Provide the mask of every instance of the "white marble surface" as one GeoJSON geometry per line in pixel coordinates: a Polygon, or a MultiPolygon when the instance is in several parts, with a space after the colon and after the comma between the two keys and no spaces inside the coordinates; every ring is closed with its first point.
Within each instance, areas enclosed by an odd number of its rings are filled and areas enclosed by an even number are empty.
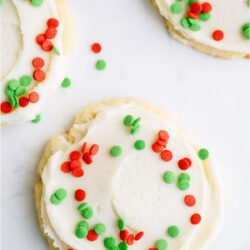
{"type": "Polygon", "coordinates": [[[148,0],[110,0],[106,1],[96,0],[87,1],[71,0],[70,3],[72,7],[76,25],[76,41],[75,50],[70,60],[71,65],[68,74],[72,79],[73,83],[69,89],[60,89],[53,95],[42,115],[42,121],[35,125],[30,123],[2,129],[1,160],[1,180],[2,250],[43,250],[48,249],[41,235],[37,225],[34,201],[34,185],[37,180],[36,173],[36,167],[44,147],[49,138],[66,130],[70,125],[74,115],[86,105],[102,99],[120,96],[129,96],[141,98],[153,103],[165,109],[174,116],[181,125],[191,133],[198,142],[208,148],[216,160],[221,171],[225,189],[226,207],[225,223],[213,249],[244,250],[249,249],[249,167],[249,64],[247,60],[227,60],[217,59],[203,54],[181,44],[170,37],[157,13],[151,6],[148,0]],[[89,51],[90,44],[95,41],[100,41],[103,46],[103,52],[99,55],[95,55],[89,51]],[[94,62],[100,58],[106,59],[108,67],[104,72],[95,71],[94,62]]]}

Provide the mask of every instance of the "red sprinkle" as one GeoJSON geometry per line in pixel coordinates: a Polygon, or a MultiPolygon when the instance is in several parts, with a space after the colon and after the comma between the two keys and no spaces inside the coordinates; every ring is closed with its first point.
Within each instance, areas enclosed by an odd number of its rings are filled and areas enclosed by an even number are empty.
{"type": "Polygon", "coordinates": [[[98,236],[95,232],[94,230],[89,230],[88,233],[87,238],[89,241],[93,241],[97,240],[98,236]]]}
{"type": "Polygon", "coordinates": [[[45,35],[47,39],[52,39],[56,36],[57,32],[57,29],[54,27],[50,27],[46,29],[48,30],[45,31],[45,35]]]}
{"type": "Polygon", "coordinates": [[[98,53],[102,50],[102,46],[98,43],[93,43],[91,47],[91,49],[94,53],[98,53]]]}
{"type": "Polygon", "coordinates": [[[190,9],[192,13],[199,14],[200,13],[202,9],[202,5],[198,2],[194,2],[190,5],[190,9]]]}
{"type": "Polygon", "coordinates": [[[58,20],[54,18],[50,18],[49,20],[48,18],[47,25],[49,27],[58,27],[59,25],[59,21],[58,20]]]}
{"type": "Polygon", "coordinates": [[[76,168],[72,170],[72,175],[76,177],[82,177],[84,174],[84,172],[82,168],[76,168]]]}
{"type": "Polygon", "coordinates": [[[135,240],[137,241],[141,239],[144,235],[144,232],[140,231],[142,232],[137,233],[135,236],[135,240]]]}
{"type": "Polygon", "coordinates": [[[46,38],[45,34],[41,34],[37,35],[36,39],[36,43],[39,45],[42,45],[43,43],[46,39],[46,38]]]}
{"type": "Polygon", "coordinates": [[[212,36],[215,41],[220,41],[224,38],[224,34],[222,30],[215,30],[212,35],[212,36]]]}
{"type": "Polygon", "coordinates": [[[149,250],[159,250],[156,248],[149,248],[149,250]]]}
{"type": "Polygon", "coordinates": [[[211,12],[212,10],[212,5],[208,2],[204,2],[202,5],[202,12],[207,13],[211,12]]]}
{"type": "Polygon", "coordinates": [[[2,102],[1,105],[1,112],[4,113],[10,113],[12,110],[12,108],[9,102],[5,101],[7,102],[2,102]]]}
{"type": "Polygon", "coordinates": [[[190,167],[189,162],[190,161],[188,161],[184,158],[180,160],[179,159],[178,164],[179,168],[184,171],[185,170],[186,170],[190,167]]]}
{"type": "Polygon", "coordinates": [[[127,238],[127,244],[129,245],[133,245],[134,243],[134,241],[135,239],[133,234],[130,234],[127,238]]]}
{"type": "Polygon", "coordinates": [[[26,107],[29,103],[29,98],[23,96],[23,98],[22,96],[19,100],[19,105],[22,107],[26,107]]]}
{"type": "Polygon", "coordinates": [[[196,201],[195,197],[192,195],[186,195],[184,198],[184,202],[187,206],[191,207],[195,205],[196,201]]]}
{"type": "Polygon", "coordinates": [[[85,153],[86,148],[87,144],[85,141],[82,146],[81,152],[84,153],[85,153]]]}
{"type": "Polygon", "coordinates": [[[190,160],[188,157],[184,157],[186,158],[182,158],[185,159],[187,161],[188,161],[190,167],[192,164],[191,158],[190,160]]]}
{"type": "Polygon", "coordinates": [[[93,160],[91,156],[88,152],[85,152],[82,157],[83,161],[87,164],[89,165],[90,164],[94,161],[93,160]]]}
{"type": "Polygon", "coordinates": [[[35,68],[39,69],[43,67],[44,65],[45,64],[43,59],[39,57],[37,57],[32,60],[32,64],[35,68]]]}
{"type": "Polygon", "coordinates": [[[39,94],[36,92],[31,92],[29,95],[29,100],[31,103],[35,103],[39,101],[39,94]]]}
{"type": "Polygon", "coordinates": [[[70,164],[70,166],[72,170],[77,168],[81,168],[82,166],[81,162],[78,160],[73,160],[70,164]]]}
{"type": "Polygon", "coordinates": [[[122,230],[124,231],[120,231],[120,239],[123,241],[127,241],[127,239],[129,235],[129,234],[128,230],[122,230]]]}
{"type": "Polygon", "coordinates": [[[61,169],[64,173],[69,173],[71,171],[70,162],[67,161],[63,163],[62,162],[61,169]]]}
{"type": "Polygon", "coordinates": [[[44,71],[40,69],[36,69],[33,74],[33,77],[36,81],[41,82],[45,80],[46,76],[44,71]]]}
{"type": "Polygon", "coordinates": [[[161,153],[161,158],[162,160],[167,162],[172,160],[173,156],[171,151],[169,150],[163,150],[161,153]]]}
{"type": "Polygon", "coordinates": [[[46,40],[42,42],[41,46],[42,50],[43,50],[47,52],[51,51],[53,49],[53,45],[52,42],[48,41],[50,40],[46,40]]]}
{"type": "Polygon", "coordinates": [[[189,12],[187,13],[188,17],[192,18],[193,19],[198,19],[199,18],[199,14],[195,13],[191,11],[187,11],[189,12]]]}
{"type": "Polygon", "coordinates": [[[160,130],[158,134],[158,138],[164,141],[167,141],[169,139],[169,135],[167,131],[163,130],[160,130]]]}
{"type": "Polygon", "coordinates": [[[167,143],[168,142],[161,139],[158,139],[156,143],[157,143],[162,146],[165,147],[166,147],[167,143]]]}
{"type": "Polygon", "coordinates": [[[196,213],[194,214],[190,217],[190,222],[194,225],[196,225],[200,223],[201,219],[201,218],[200,214],[196,213]]]}
{"type": "Polygon", "coordinates": [[[99,145],[95,144],[93,144],[90,148],[89,152],[91,156],[93,156],[97,154],[99,150],[99,145]]]}
{"type": "Polygon", "coordinates": [[[77,189],[75,192],[75,199],[78,201],[83,201],[86,197],[86,192],[82,189],[77,189]]]}
{"type": "Polygon", "coordinates": [[[156,153],[160,153],[164,148],[165,147],[161,145],[156,142],[152,145],[152,150],[156,153]]]}
{"type": "Polygon", "coordinates": [[[71,161],[78,160],[79,160],[81,156],[80,152],[76,151],[72,151],[69,156],[71,160],[71,161]]]}

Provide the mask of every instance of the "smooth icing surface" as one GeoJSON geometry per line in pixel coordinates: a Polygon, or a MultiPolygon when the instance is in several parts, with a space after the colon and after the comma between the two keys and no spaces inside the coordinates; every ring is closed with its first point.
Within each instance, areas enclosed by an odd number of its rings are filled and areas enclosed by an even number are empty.
{"type": "Polygon", "coordinates": [[[64,77],[65,65],[61,37],[62,39],[62,28],[61,21],[57,31],[58,31],[56,37],[52,40],[54,45],[59,49],[61,55],[59,56],[52,52],[44,52],[36,42],[36,36],[44,32],[47,26],[46,23],[49,18],[55,18],[59,20],[58,14],[54,0],[44,0],[44,3],[39,7],[34,7],[30,1],[10,0],[3,2],[0,8],[1,12],[1,28],[3,36],[1,44],[1,59],[2,63],[1,76],[1,102],[7,100],[7,97],[4,91],[8,81],[12,79],[19,80],[21,76],[26,75],[32,76],[34,69],[32,62],[33,58],[40,57],[44,59],[45,63],[43,70],[46,74],[46,78],[43,82],[39,83],[33,79],[32,84],[27,88],[27,92],[36,91],[40,96],[40,101],[24,108],[19,107],[10,113],[6,114],[1,113],[1,124],[5,125],[32,120],[41,110],[41,108],[46,101],[49,95],[55,88],[59,86],[64,77]]]}
{"type": "Polygon", "coordinates": [[[42,181],[44,185],[43,195],[41,203],[45,233],[54,240],[54,246],[64,249],[71,247],[77,250],[91,249],[95,250],[106,249],[103,245],[103,238],[110,236],[115,237],[119,244],[119,232],[116,225],[117,219],[121,217],[125,219],[128,230],[133,233],[142,231],[146,234],[140,241],[136,241],[129,249],[145,250],[154,247],[155,242],[160,239],[167,239],[169,250],[196,250],[206,249],[219,227],[222,215],[221,196],[220,190],[213,166],[210,161],[202,162],[197,155],[197,151],[182,132],[176,129],[174,125],[151,111],[133,103],[118,105],[100,110],[94,120],[85,125],[74,125],[73,129],[75,137],[75,143],[69,143],[62,137],[54,147],[54,152],[44,169],[42,176],[42,181]],[[80,188],[87,192],[86,201],[94,210],[94,217],[88,220],[89,224],[103,223],[107,228],[106,233],[95,241],[91,242],[86,239],[78,239],[74,234],[77,224],[83,219],[77,208],[82,203],[75,200],[74,191],[80,188]],[[85,174],[82,178],[77,178],[69,173],[61,172],[61,164],[68,160],[69,153],[75,150],[80,150],[84,141],[91,145],[95,143],[101,147],[91,166],[83,163],[85,174]],[[186,171],[191,177],[190,188],[184,192],[177,188],[176,184],[167,184],[162,180],[162,176],[165,171],[173,171],[176,176],[184,172],[178,168],[177,161],[184,157],[189,157],[192,161],[192,166],[186,171]],[[151,144],[155,141],[158,131],[162,129],[167,130],[170,136],[167,148],[173,152],[173,159],[168,162],[162,161],[157,153],[152,151],[151,144]],[[141,130],[135,135],[131,135],[128,128],[123,125],[122,120],[128,114],[141,118],[141,130]],[[53,205],[50,201],[50,196],[59,188],[64,188],[67,192],[67,198],[58,205],[53,205]],[[171,224],[180,227],[180,235],[176,238],[171,238],[166,234],[166,230],[171,224]],[[182,199],[188,194],[196,196],[197,204],[193,207],[186,206],[182,199]],[[120,145],[123,149],[121,157],[114,158],[109,153],[110,148],[115,145],[120,145]],[[196,212],[202,215],[202,222],[197,225],[190,224],[190,216],[196,212]],[[141,151],[134,149],[134,142],[140,139],[146,141],[146,148],[141,151]]]}
{"type": "MultiPolygon", "coordinates": [[[[207,21],[198,21],[202,28],[198,31],[193,31],[189,29],[185,29],[181,26],[180,21],[186,15],[188,8],[187,0],[179,2],[183,8],[183,12],[180,14],[173,14],[170,9],[172,4],[178,1],[173,0],[156,0],[156,3],[162,15],[173,24],[176,30],[181,32],[187,39],[192,39],[196,41],[205,45],[210,46],[216,49],[227,51],[248,54],[250,49],[249,45],[249,41],[243,37],[241,29],[244,24],[249,22],[250,8],[247,4],[247,1],[243,0],[235,1],[237,0],[209,0],[208,2],[212,4],[213,8],[211,14],[211,18],[207,21]],[[216,41],[212,39],[212,33],[218,29],[224,31],[224,39],[220,41],[216,41]]],[[[200,1],[202,3],[206,1],[200,1]]]]}

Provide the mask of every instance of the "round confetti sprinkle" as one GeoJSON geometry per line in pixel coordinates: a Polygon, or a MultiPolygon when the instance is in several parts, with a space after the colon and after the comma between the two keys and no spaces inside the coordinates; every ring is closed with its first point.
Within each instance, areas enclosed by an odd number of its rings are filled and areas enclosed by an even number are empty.
{"type": "Polygon", "coordinates": [[[163,175],[163,179],[165,183],[170,184],[175,182],[175,176],[173,172],[171,171],[166,171],[163,175]]]}
{"type": "Polygon", "coordinates": [[[106,67],[106,62],[103,60],[101,59],[97,61],[96,64],[96,69],[101,71],[105,69],[106,67]]]}
{"type": "Polygon", "coordinates": [[[167,131],[163,130],[160,130],[158,133],[158,138],[164,141],[167,141],[169,139],[169,135],[167,131]]]}
{"type": "Polygon", "coordinates": [[[75,229],[75,234],[77,238],[82,239],[86,237],[88,233],[88,230],[84,227],[77,227],[76,231],[75,229]]]}
{"type": "Polygon", "coordinates": [[[93,159],[89,152],[85,152],[82,157],[82,158],[85,163],[89,165],[90,164],[93,162],[93,159]]]}
{"type": "Polygon", "coordinates": [[[82,177],[84,174],[84,170],[80,168],[76,168],[72,170],[72,175],[76,177],[82,177]]]}
{"type": "Polygon", "coordinates": [[[142,232],[137,233],[135,236],[135,240],[137,241],[141,239],[144,235],[144,232],[140,231],[142,232]]]}
{"type": "Polygon", "coordinates": [[[94,213],[92,208],[90,207],[86,207],[88,208],[83,209],[82,213],[81,213],[84,218],[87,219],[91,219],[89,218],[93,217],[94,213]]]}
{"type": "Polygon", "coordinates": [[[16,96],[10,96],[8,100],[9,100],[10,105],[14,108],[16,108],[20,105],[19,104],[18,100],[16,96]]]}
{"type": "Polygon", "coordinates": [[[191,207],[195,205],[196,201],[195,197],[192,195],[186,195],[184,198],[184,202],[187,206],[191,207]]]}
{"type": "Polygon", "coordinates": [[[189,7],[192,3],[196,2],[199,2],[199,0],[188,0],[188,3],[189,7]]]}
{"type": "Polygon", "coordinates": [[[97,235],[103,235],[105,233],[106,229],[105,225],[100,223],[98,224],[97,224],[94,226],[94,230],[97,235]]]}
{"type": "Polygon", "coordinates": [[[194,13],[199,14],[200,13],[202,9],[202,5],[198,2],[193,2],[190,6],[190,10],[194,13]]]}
{"type": "Polygon", "coordinates": [[[118,249],[121,250],[127,250],[128,248],[128,246],[126,242],[120,242],[118,246],[118,249]]]}
{"type": "Polygon", "coordinates": [[[157,241],[156,244],[156,248],[159,250],[166,250],[168,245],[166,240],[165,239],[161,239],[157,241]]]}
{"type": "Polygon", "coordinates": [[[134,144],[135,149],[139,150],[143,150],[144,149],[146,145],[145,141],[141,140],[137,140],[134,144]]]}
{"type": "Polygon", "coordinates": [[[201,11],[205,13],[208,13],[212,11],[212,6],[209,2],[205,2],[203,3],[202,4],[202,10],[201,11]]]}
{"type": "Polygon", "coordinates": [[[116,246],[115,239],[112,237],[108,237],[104,239],[104,245],[107,249],[111,249],[111,248],[116,246]]]}
{"type": "Polygon", "coordinates": [[[126,115],[123,121],[124,126],[129,127],[132,125],[134,119],[132,115],[126,115]]]}
{"type": "Polygon", "coordinates": [[[121,232],[120,230],[120,235],[119,235],[121,240],[123,241],[127,241],[127,238],[129,234],[128,230],[122,230],[121,232]]]}
{"type": "Polygon", "coordinates": [[[203,148],[199,150],[198,153],[198,157],[202,160],[207,160],[209,156],[209,151],[207,149],[203,148]]]}
{"type": "Polygon", "coordinates": [[[31,0],[32,5],[36,7],[38,7],[42,5],[43,4],[43,0],[31,0]]]}
{"type": "Polygon", "coordinates": [[[23,75],[20,79],[20,84],[25,87],[29,86],[31,84],[32,80],[32,78],[28,75],[23,75]]]}
{"type": "Polygon", "coordinates": [[[89,152],[89,154],[92,156],[94,156],[98,153],[99,149],[99,145],[95,144],[94,144],[90,147],[89,152]]]}
{"type": "Polygon", "coordinates": [[[12,90],[7,86],[6,85],[4,92],[5,90],[5,94],[9,97],[9,96],[13,96],[14,94],[14,90],[12,90]]]}
{"type": "Polygon", "coordinates": [[[19,105],[22,107],[26,107],[29,103],[29,99],[26,97],[21,97],[19,100],[19,105]]]}
{"type": "Polygon", "coordinates": [[[70,166],[72,170],[77,168],[81,168],[82,167],[82,163],[78,160],[73,160],[70,164],[70,166]]]}
{"type": "Polygon", "coordinates": [[[175,238],[179,235],[180,231],[178,227],[176,226],[171,226],[167,229],[167,233],[170,237],[175,238]]]}
{"type": "Polygon", "coordinates": [[[122,148],[119,146],[113,146],[110,150],[110,155],[114,157],[119,157],[122,153],[122,148]]]}
{"type": "MultiPolygon", "coordinates": [[[[41,45],[41,49],[46,52],[48,52],[52,50],[53,49],[53,45],[51,41],[47,40],[44,40],[46,41],[43,41],[41,45]]],[[[46,39],[46,37],[44,38],[46,39]]]]}
{"type": "MultiPolygon", "coordinates": [[[[194,19],[198,19],[199,15],[199,13],[195,13],[190,10],[190,12],[189,10],[187,14],[189,18],[194,19]]],[[[198,25],[198,24],[197,23],[197,25],[198,25]]],[[[191,30],[191,27],[190,28],[191,30]]]]}
{"type": "Polygon", "coordinates": [[[178,162],[178,166],[181,170],[185,171],[186,170],[190,167],[189,161],[187,159],[183,158],[184,159],[180,159],[178,162]]]}
{"type": "Polygon", "coordinates": [[[185,173],[181,173],[178,177],[178,181],[185,180],[190,181],[191,178],[189,174],[185,173]]]}
{"type": "Polygon", "coordinates": [[[50,201],[53,205],[57,205],[61,203],[61,200],[56,197],[55,194],[51,195],[50,200],[50,201]]]}
{"type": "Polygon", "coordinates": [[[48,27],[46,31],[45,30],[45,35],[47,39],[52,39],[56,36],[57,32],[57,29],[54,27],[48,27]]]}
{"type": "Polygon", "coordinates": [[[137,118],[133,121],[132,126],[138,126],[140,124],[141,118],[139,117],[137,118]]]}
{"type": "Polygon", "coordinates": [[[32,64],[35,68],[39,69],[43,67],[45,63],[44,61],[41,57],[37,57],[32,60],[32,64]]]}
{"type": "Polygon", "coordinates": [[[40,82],[44,81],[46,76],[44,71],[40,69],[36,69],[33,74],[34,79],[39,82],[40,82]]]}
{"type": "Polygon", "coordinates": [[[12,90],[16,90],[17,88],[20,84],[17,80],[13,79],[11,80],[9,80],[7,84],[8,84],[8,87],[12,90]]]}
{"type": "Polygon", "coordinates": [[[48,18],[47,25],[49,27],[58,27],[59,25],[59,21],[58,20],[54,18],[50,18],[49,20],[48,18]]]}
{"type": "Polygon", "coordinates": [[[56,189],[55,195],[59,200],[63,200],[67,197],[67,193],[65,189],[58,189],[57,191],[56,189]]]}
{"type": "Polygon", "coordinates": [[[23,86],[19,86],[15,91],[15,95],[18,96],[22,96],[25,92],[25,88],[23,86]]]}
{"type": "Polygon", "coordinates": [[[167,162],[172,160],[173,156],[171,151],[169,150],[163,150],[161,153],[161,158],[162,160],[167,162]]]}
{"type": "Polygon", "coordinates": [[[46,39],[45,34],[40,34],[39,35],[38,34],[36,38],[36,42],[38,45],[42,45],[43,43],[46,39]]]}
{"type": "Polygon", "coordinates": [[[190,220],[191,224],[196,225],[200,223],[201,222],[201,218],[200,214],[196,213],[194,214],[190,217],[190,220]]]}
{"type": "Polygon", "coordinates": [[[69,87],[71,85],[71,81],[70,78],[66,77],[65,77],[61,84],[62,87],[65,88],[69,87]]]}
{"type": "Polygon", "coordinates": [[[85,230],[89,231],[90,228],[88,222],[84,220],[83,220],[78,223],[78,227],[83,227],[87,229],[85,230]]]}
{"type": "Polygon", "coordinates": [[[79,160],[81,156],[80,152],[75,150],[76,151],[72,151],[69,156],[71,160],[71,161],[78,160],[79,160]]]}
{"type": "Polygon", "coordinates": [[[134,236],[135,235],[131,234],[129,236],[128,234],[127,241],[128,246],[129,245],[133,245],[134,243],[134,236]]]}
{"type": "Polygon", "coordinates": [[[1,111],[2,113],[6,113],[6,114],[11,112],[12,110],[12,108],[9,102],[5,102],[1,103],[1,111]]]}
{"type": "Polygon", "coordinates": [[[173,3],[170,8],[172,13],[174,14],[178,14],[182,13],[183,9],[181,5],[178,3],[173,3]]]}
{"type": "Polygon", "coordinates": [[[215,41],[220,41],[224,38],[224,34],[222,30],[215,30],[212,35],[212,36],[215,41]]]}
{"type": "Polygon", "coordinates": [[[94,230],[89,230],[89,231],[87,235],[87,240],[92,241],[93,241],[97,240],[98,236],[95,232],[94,230]]]}
{"type": "Polygon", "coordinates": [[[130,132],[133,136],[134,135],[137,134],[140,130],[141,126],[139,125],[135,125],[137,126],[133,126],[130,132]]]}
{"type": "MultiPolygon", "coordinates": [[[[202,27],[198,24],[192,24],[190,27],[191,30],[194,31],[199,31],[201,28],[202,27]]],[[[197,18],[198,18],[198,17],[197,16],[197,18]]]]}
{"type": "Polygon", "coordinates": [[[77,201],[83,201],[86,197],[86,192],[82,189],[78,189],[75,191],[75,195],[74,196],[77,201]]]}
{"type": "Polygon", "coordinates": [[[242,28],[242,33],[244,38],[246,39],[250,39],[250,23],[247,23],[243,25],[242,28]]]}
{"type": "Polygon", "coordinates": [[[82,211],[88,207],[88,203],[85,202],[85,203],[80,204],[78,208],[78,210],[82,212],[82,211]]]}
{"type": "Polygon", "coordinates": [[[35,124],[39,122],[40,122],[41,118],[41,115],[39,114],[37,114],[33,120],[31,122],[35,124]]]}
{"type": "Polygon", "coordinates": [[[208,21],[211,17],[211,14],[209,13],[205,13],[201,12],[199,16],[200,20],[204,21],[208,21]]]}
{"type": "Polygon", "coordinates": [[[36,92],[31,92],[29,95],[29,99],[31,103],[35,103],[39,101],[39,94],[36,92]]]}
{"type": "Polygon", "coordinates": [[[61,169],[64,173],[69,173],[71,171],[70,162],[64,162],[63,164],[62,162],[61,169]]]}
{"type": "Polygon", "coordinates": [[[161,145],[156,142],[154,144],[153,142],[152,149],[155,153],[160,153],[164,148],[165,147],[161,145]]]}
{"type": "Polygon", "coordinates": [[[189,18],[183,17],[185,18],[182,18],[180,22],[182,27],[186,29],[189,29],[191,25],[188,19],[189,18]]]}
{"type": "Polygon", "coordinates": [[[178,188],[183,191],[187,190],[190,186],[189,181],[188,181],[184,179],[183,179],[177,183],[178,188]]]}
{"type": "Polygon", "coordinates": [[[95,53],[100,53],[102,49],[102,46],[98,43],[93,43],[91,46],[91,50],[95,53]]]}
{"type": "Polygon", "coordinates": [[[119,218],[117,222],[118,229],[121,231],[125,229],[125,223],[124,219],[120,218],[119,218]]]}

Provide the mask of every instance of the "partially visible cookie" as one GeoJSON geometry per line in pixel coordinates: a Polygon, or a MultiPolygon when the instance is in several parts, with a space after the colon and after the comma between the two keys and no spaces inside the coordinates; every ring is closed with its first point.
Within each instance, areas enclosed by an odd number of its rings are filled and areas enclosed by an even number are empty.
{"type": "Polygon", "coordinates": [[[43,106],[52,92],[59,86],[65,77],[66,65],[65,55],[70,48],[72,41],[72,22],[70,17],[69,10],[66,0],[28,0],[24,1],[14,0],[3,0],[0,6],[1,16],[1,32],[2,36],[1,43],[1,72],[0,76],[1,82],[1,125],[8,125],[32,120],[39,114],[43,106]]]}
{"type": "Polygon", "coordinates": [[[66,250],[70,249],[85,250],[96,250],[107,249],[122,250],[131,249],[138,250],[147,249],[174,250],[179,249],[200,250],[204,249],[211,244],[220,227],[223,213],[222,196],[216,168],[212,162],[208,150],[194,146],[187,135],[177,127],[172,118],[156,108],[146,103],[133,99],[117,99],[97,103],[86,108],[79,113],[71,129],[66,134],[53,138],[46,148],[38,168],[41,180],[36,187],[36,201],[39,220],[42,231],[47,239],[51,250],[66,250]]]}
{"type": "Polygon", "coordinates": [[[208,54],[224,58],[249,57],[250,49],[249,38],[250,40],[250,24],[249,20],[250,10],[249,1],[245,0],[236,1],[234,0],[222,0],[224,1],[212,0],[205,1],[199,0],[151,0],[154,6],[165,19],[167,28],[173,37],[182,42],[208,54]]]}

